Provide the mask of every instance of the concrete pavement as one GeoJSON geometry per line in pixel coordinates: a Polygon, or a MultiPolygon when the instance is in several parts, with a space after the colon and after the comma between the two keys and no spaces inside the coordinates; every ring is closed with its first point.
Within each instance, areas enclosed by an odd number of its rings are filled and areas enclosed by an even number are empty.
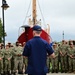
{"type": "Polygon", "coordinates": [[[75,75],[74,73],[48,73],[50,74],[46,74],[49,75],[75,75]]]}
{"type": "MultiPolygon", "coordinates": [[[[74,73],[49,73],[46,75],[75,75],[74,73]]],[[[17,74],[20,75],[28,75],[26,74],[17,74]]]]}

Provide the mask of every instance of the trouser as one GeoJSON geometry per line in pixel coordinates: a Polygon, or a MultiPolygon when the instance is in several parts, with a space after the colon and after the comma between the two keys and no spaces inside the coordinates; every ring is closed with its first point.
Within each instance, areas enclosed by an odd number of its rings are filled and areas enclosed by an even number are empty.
{"type": "Polygon", "coordinates": [[[52,69],[53,71],[57,71],[58,69],[58,57],[54,58],[56,59],[51,58],[52,69]]]}
{"type": "Polygon", "coordinates": [[[19,60],[15,58],[14,61],[14,71],[18,70],[21,71],[23,70],[23,59],[19,59],[19,60]]]}
{"type": "Polygon", "coordinates": [[[13,74],[14,66],[14,58],[12,56],[11,63],[11,71],[13,74]]]}
{"type": "Polygon", "coordinates": [[[69,71],[72,71],[73,69],[73,59],[69,57],[69,71]]]}
{"type": "Polygon", "coordinates": [[[5,64],[4,71],[6,72],[11,70],[11,60],[6,60],[5,58],[4,66],[5,64]]]}
{"type": "Polygon", "coordinates": [[[64,71],[68,70],[68,68],[67,65],[68,67],[67,56],[63,56],[65,57],[61,56],[61,67],[62,71],[64,71]]]}
{"type": "Polygon", "coordinates": [[[3,60],[4,59],[0,60],[0,73],[3,73],[3,60]]]}
{"type": "Polygon", "coordinates": [[[28,64],[28,58],[23,58],[23,62],[25,67],[24,67],[26,71],[28,64]]]}
{"type": "Polygon", "coordinates": [[[47,57],[47,61],[48,73],[50,70],[50,59],[51,58],[47,57]]]}
{"type": "Polygon", "coordinates": [[[69,56],[65,55],[65,71],[68,71],[68,67],[69,65],[68,61],[68,57],[69,56]]]}
{"type": "Polygon", "coordinates": [[[75,71],[75,57],[73,60],[73,71],[75,71]]]}

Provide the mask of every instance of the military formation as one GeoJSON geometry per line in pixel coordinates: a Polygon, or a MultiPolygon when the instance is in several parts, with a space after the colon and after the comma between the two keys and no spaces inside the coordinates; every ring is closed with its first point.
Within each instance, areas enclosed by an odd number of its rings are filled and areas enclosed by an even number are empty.
{"type": "MultiPolygon", "coordinates": [[[[54,42],[52,47],[54,50],[55,54],[55,58],[50,58],[49,61],[50,61],[48,65],[48,61],[47,64],[49,68],[49,72],[55,73],[53,72],[58,73],[58,72],[65,73],[75,73],[75,46],[73,42],[74,41],[69,40],[71,41],[68,42],[64,40],[63,39],[61,43],[58,43],[54,42]]],[[[47,60],[48,60],[48,59],[47,58],[47,60]]]]}
{"type": "Polygon", "coordinates": [[[5,49],[3,44],[0,44],[0,75],[11,75],[11,74],[15,75],[19,73],[20,74],[22,74],[26,71],[24,71],[27,65],[27,58],[23,58],[22,54],[23,52],[23,47],[21,43],[18,42],[17,41],[15,46],[11,45],[11,43],[8,43],[5,47],[5,49]],[[26,63],[26,64],[25,65],[25,63],[26,63]]]}
{"type": "MultiPolygon", "coordinates": [[[[24,74],[25,71],[27,67],[27,62],[28,64],[27,58],[22,56],[23,50],[24,45],[25,47],[25,43],[24,41],[23,46],[21,43],[17,42],[15,43],[17,44],[13,45],[10,43],[6,44],[5,49],[4,46],[1,42],[0,45],[0,75],[13,75],[20,74],[24,74]]],[[[62,72],[68,73],[72,73],[74,72],[75,74],[75,46],[73,45],[73,41],[68,42],[64,40],[63,39],[61,43],[54,42],[52,46],[53,49],[55,53],[55,58],[51,58],[47,57],[47,64],[49,72],[54,73],[54,72],[57,73],[59,72],[64,73],[62,72]]]]}

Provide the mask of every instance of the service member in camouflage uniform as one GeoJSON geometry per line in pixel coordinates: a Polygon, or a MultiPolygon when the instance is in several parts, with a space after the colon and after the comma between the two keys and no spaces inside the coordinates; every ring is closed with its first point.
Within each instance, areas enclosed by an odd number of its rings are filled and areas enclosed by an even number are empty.
{"type": "Polygon", "coordinates": [[[3,63],[4,53],[2,49],[1,48],[1,43],[0,45],[0,74],[3,75],[3,63]]]}
{"type": "Polygon", "coordinates": [[[11,74],[14,74],[14,61],[13,54],[14,46],[10,43],[8,43],[8,45],[10,49],[12,55],[11,62],[11,74]]]}
{"type": "MultiPolygon", "coordinates": [[[[27,57],[23,57],[23,69],[24,73],[27,68],[28,64],[28,58],[27,57]]],[[[23,50],[26,44],[26,42],[23,42],[23,50]]]]}
{"type": "MultiPolygon", "coordinates": [[[[51,59],[48,55],[47,53],[47,57],[46,64],[48,69],[48,73],[51,71],[52,67],[51,63],[51,59]]],[[[51,41],[50,36],[48,40],[50,40],[48,42],[51,47],[52,47],[53,42],[52,44],[51,41]]]]}
{"type": "Polygon", "coordinates": [[[52,72],[56,72],[57,74],[58,70],[58,49],[57,44],[54,43],[53,45],[53,49],[55,54],[55,58],[51,58],[52,68],[52,72]]]}
{"type": "Polygon", "coordinates": [[[47,61],[48,73],[50,72],[50,59],[48,55],[47,56],[47,61]]]}
{"type": "Polygon", "coordinates": [[[11,60],[12,56],[11,51],[8,45],[7,44],[4,52],[4,66],[5,64],[4,68],[5,74],[10,74],[11,70],[11,60]]]}
{"type": "Polygon", "coordinates": [[[59,48],[60,57],[61,67],[61,72],[67,72],[68,68],[66,67],[68,66],[67,63],[67,54],[68,48],[66,44],[65,45],[65,40],[62,40],[62,44],[59,48]]]}
{"type": "Polygon", "coordinates": [[[21,44],[18,45],[20,46],[16,46],[13,51],[14,64],[14,72],[16,73],[20,72],[18,73],[21,74],[23,73],[23,56],[22,55],[23,49],[21,44]],[[19,65],[19,69],[18,67],[19,65]]]}
{"type": "Polygon", "coordinates": [[[4,45],[5,44],[1,43],[1,48],[4,49],[4,45]]]}
{"type": "Polygon", "coordinates": [[[75,46],[74,48],[73,59],[73,71],[75,74],[75,46]]]}
{"type": "Polygon", "coordinates": [[[19,42],[17,41],[15,44],[15,46],[11,47],[12,53],[11,66],[11,70],[12,74],[16,75],[15,74],[19,71],[16,71],[19,69],[15,70],[15,68],[16,58],[15,60],[16,56],[16,52],[18,52],[14,49],[17,49],[15,48],[19,46],[19,42]]]}
{"type": "Polygon", "coordinates": [[[75,62],[73,62],[73,61],[75,57],[75,49],[72,42],[71,41],[70,46],[68,52],[69,59],[68,57],[69,65],[69,72],[73,72],[73,67],[75,67],[75,62]]]}

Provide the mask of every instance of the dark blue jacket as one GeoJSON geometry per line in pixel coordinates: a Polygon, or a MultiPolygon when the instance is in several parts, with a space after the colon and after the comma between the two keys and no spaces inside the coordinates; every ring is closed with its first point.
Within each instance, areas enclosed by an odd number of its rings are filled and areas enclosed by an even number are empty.
{"type": "Polygon", "coordinates": [[[23,56],[27,56],[28,58],[28,66],[26,72],[26,73],[35,75],[39,75],[45,73],[49,72],[48,71],[48,68],[46,66],[47,52],[50,56],[54,51],[53,52],[52,47],[44,40],[40,37],[39,36],[35,36],[35,37],[27,42],[25,48],[24,46],[23,56]]]}

